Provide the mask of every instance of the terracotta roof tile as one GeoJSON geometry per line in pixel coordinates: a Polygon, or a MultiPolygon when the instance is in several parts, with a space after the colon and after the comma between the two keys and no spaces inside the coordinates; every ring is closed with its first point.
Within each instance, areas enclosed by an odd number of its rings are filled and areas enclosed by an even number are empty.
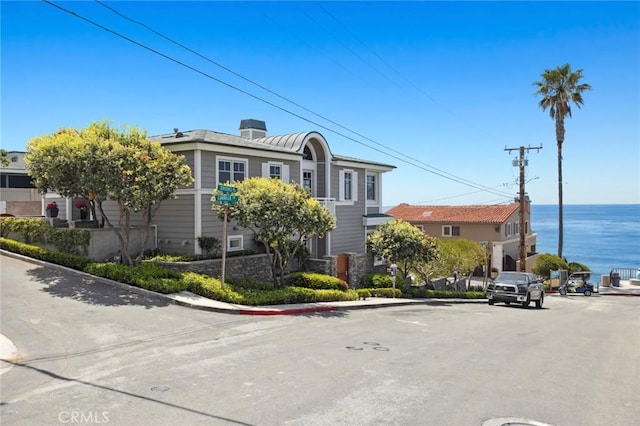
{"type": "Polygon", "coordinates": [[[518,211],[519,203],[513,203],[506,205],[480,205],[458,206],[427,206],[411,205],[403,203],[388,210],[386,213],[398,219],[402,219],[409,222],[442,223],[504,223],[513,213],[518,211]]]}

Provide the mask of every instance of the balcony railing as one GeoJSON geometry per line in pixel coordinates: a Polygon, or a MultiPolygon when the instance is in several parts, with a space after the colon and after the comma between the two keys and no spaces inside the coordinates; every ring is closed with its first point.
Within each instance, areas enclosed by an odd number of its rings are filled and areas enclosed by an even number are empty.
{"type": "Polygon", "coordinates": [[[319,201],[321,205],[322,205],[331,213],[334,218],[336,217],[335,208],[336,201],[335,198],[328,198],[316,197],[315,199],[319,201]]]}

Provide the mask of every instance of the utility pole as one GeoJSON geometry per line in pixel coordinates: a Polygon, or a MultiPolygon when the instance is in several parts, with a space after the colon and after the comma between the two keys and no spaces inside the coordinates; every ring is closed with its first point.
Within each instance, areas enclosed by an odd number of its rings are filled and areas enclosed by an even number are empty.
{"type": "Polygon", "coordinates": [[[514,160],[513,165],[519,167],[519,246],[520,268],[520,272],[526,272],[526,261],[527,253],[525,239],[526,233],[524,216],[525,218],[525,168],[528,164],[528,160],[525,159],[525,151],[528,152],[535,149],[537,153],[543,146],[533,147],[529,146],[527,147],[521,146],[518,148],[506,148],[504,149],[510,153],[513,151],[519,151],[519,160],[514,160]]]}

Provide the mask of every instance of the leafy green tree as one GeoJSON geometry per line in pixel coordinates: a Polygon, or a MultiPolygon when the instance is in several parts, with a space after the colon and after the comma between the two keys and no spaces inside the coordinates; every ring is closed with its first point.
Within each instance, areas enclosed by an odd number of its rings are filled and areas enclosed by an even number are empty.
{"type": "Polygon", "coordinates": [[[430,277],[434,276],[441,277],[447,277],[457,272],[463,275],[468,275],[477,267],[483,264],[485,256],[485,249],[477,242],[465,239],[446,239],[442,238],[436,240],[436,244],[438,256],[430,261],[425,263],[416,265],[416,271],[421,275],[425,282],[429,282],[430,277]]]}
{"type": "MultiPolygon", "coordinates": [[[[317,236],[322,237],[329,231],[335,228],[335,221],[331,213],[316,200],[300,184],[287,184],[278,179],[267,179],[259,177],[253,177],[234,184],[237,189],[238,202],[228,205],[228,218],[236,220],[240,226],[250,229],[254,232],[256,241],[262,244],[271,256],[271,267],[273,280],[275,285],[283,286],[286,266],[303,248],[307,239],[317,236]]],[[[224,206],[217,204],[213,196],[212,210],[222,219],[224,215],[224,206]]]]}
{"type": "Polygon", "coordinates": [[[133,213],[140,213],[145,225],[145,247],[150,235],[152,217],[162,201],[171,198],[179,187],[192,184],[193,178],[184,158],[170,153],[159,144],[146,139],[146,132],[133,127],[112,128],[105,121],[92,123],[86,129],[78,130],[71,128],[62,129],[51,135],[36,137],[29,141],[25,158],[27,170],[43,193],[55,192],[65,197],[88,199],[95,219],[98,210],[105,224],[115,231],[120,243],[123,263],[131,265],[132,261],[127,250],[133,213]],[[102,205],[107,199],[117,203],[119,212],[117,226],[106,214],[102,205]]]}
{"type": "Polygon", "coordinates": [[[400,219],[394,219],[382,225],[375,231],[368,235],[367,240],[367,245],[370,251],[374,256],[382,258],[389,262],[397,264],[402,274],[403,280],[407,278],[412,268],[421,263],[428,262],[438,257],[435,239],[425,234],[416,227],[411,224],[400,219]]]}
{"type": "Polygon", "coordinates": [[[533,267],[532,272],[538,275],[545,277],[546,279],[550,279],[550,272],[556,270],[569,270],[569,266],[567,262],[562,258],[556,255],[548,253],[542,253],[535,259],[533,267]]]}
{"type": "Polygon", "coordinates": [[[6,150],[2,149],[0,149],[0,166],[7,166],[9,165],[9,161],[7,157],[8,156],[8,152],[6,150]]]}
{"type": "Polygon", "coordinates": [[[572,117],[570,103],[574,103],[579,109],[583,103],[582,92],[592,89],[590,85],[579,81],[583,78],[583,69],[572,71],[569,63],[553,69],[547,69],[541,74],[542,80],[533,83],[537,88],[536,95],[543,96],[538,105],[544,110],[549,109],[551,118],[555,121],[557,149],[558,179],[559,225],[558,256],[562,258],[563,244],[563,196],[562,173],[562,147],[565,136],[565,127],[564,123],[565,117],[572,117]]]}

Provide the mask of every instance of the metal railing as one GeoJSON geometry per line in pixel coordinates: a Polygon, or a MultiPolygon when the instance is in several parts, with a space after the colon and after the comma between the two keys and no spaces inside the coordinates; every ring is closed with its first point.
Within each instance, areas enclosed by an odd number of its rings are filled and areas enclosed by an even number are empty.
{"type": "Polygon", "coordinates": [[[321,205],[322,205],[326,208],[327,208],[334,218],[336,217],[335,204],[336,206],[336,200],[335,198],[331,198],[315,197],[315,199],[319,201],[321,205]]]}
{"type": "Polygon", "coordinates": [[[636,277],[637,269],[629,268],[612,268],[610,275],[611,276],[616,273],[618,274],[621,280],[629,280],[633,278],[634,280],[636,277]]]}

